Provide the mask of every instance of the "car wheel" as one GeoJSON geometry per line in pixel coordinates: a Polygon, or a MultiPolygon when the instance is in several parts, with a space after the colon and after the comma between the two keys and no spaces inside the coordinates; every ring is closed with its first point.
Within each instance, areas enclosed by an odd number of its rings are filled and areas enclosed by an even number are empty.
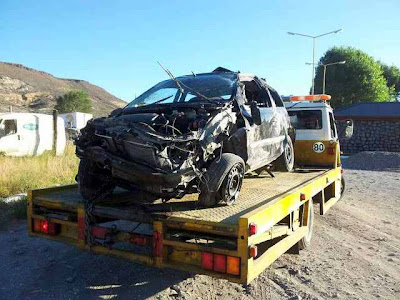
{"type": "Polygon", "coordinates": [[[201,178],[200,187],[200,194],[198,200],[199,204],[204,207],[209,207],[217,204],[218,203],[223,203],[227,205],[232,205],[237,200],[242,184],[244,176],[245,164],[242,158],[232,153],[223,153],[221,157],[214,160],[209,166],[205,175],[201,178]]]}
{"type": "Polygon", "coordinates": [[[115,186],[111,180],[105,178],[104,173],[99,167],[92,163],[87,159],[81,159],[79,164],[78,171],[78,176],[77,176],[79,188],[80,193],[84,199],[89,200],[95,200],[95,198],[108,196],[114,191],[115,186]]]}
{"type": "Polygon", "coordinates": [[[293,170],[294,166],[294,149],[292,141],[290,137],[287,137],[287,141],[284,146],[284,150],[280,157],[273,163],[274,167],[275,170],[280,171],[290,172],[293,170]]]}
{"type": "Polygon", "coordinates": [[[307,224],[308,230],[306,235],[299,241],[299,246],[300,250],[306,249],[310,247],[312,235],[313,233],[314,213],[313,202],[311,198],[309,201],[308,222],[307,220],[307,224]]]}

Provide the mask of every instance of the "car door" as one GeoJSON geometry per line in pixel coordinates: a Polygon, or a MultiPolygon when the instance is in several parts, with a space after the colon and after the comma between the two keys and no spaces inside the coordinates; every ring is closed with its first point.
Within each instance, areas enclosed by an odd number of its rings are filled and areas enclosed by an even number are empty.
{"type": "Polygon", "coordinates": [[[0,151],[10,156],[18,156],[26,154],[21,152],[21,137],[17,129],[18,127],[18,120],[13,118],[8,118],[2,120],[0,124],[0,151]]]}
{"type": "Polygon", "coordinates": [[[267,89],[262,86],[260,81],[255,77],[252,81],[244,82],[246,90],[246,110],[252,101],[256,101],[260,113],[261,121],[260,125],[253,124],[247,135],[248,151],[248,162],[249,170],[254,170],[264,166],[276,159],[278,150],[280,131],[279,119],[274,101],[271,98],[267,89]]]}

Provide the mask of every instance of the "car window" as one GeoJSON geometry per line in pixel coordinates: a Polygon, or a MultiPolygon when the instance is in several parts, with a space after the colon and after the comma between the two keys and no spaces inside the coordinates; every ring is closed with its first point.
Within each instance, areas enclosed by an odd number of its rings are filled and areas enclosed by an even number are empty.
{"type": "Polygon", "coordinates": [[[6,136],[11,135],[17,133],[17,122],[15,119],[12,119],[8,120],[4,120],[2,124],[0,121],[0,138],[6,136]]]}
{"type": "Polygon", "coordinates": [[[295,129],[322,129],[322,111],[320,110],[302,110],[304,111],[298,110],[300,111],[288,111],[290,118],[291,123],[295,129]]]}
{"type": "Polygon", "coordinates": [[[256,82],[256,81],[252,80],[252,81],[243,82],[245,86],[246,104],[250,104],[251,102],[255,101],[259,107],[271,107],[271,101],[267,92],[265,89],[260,87],[256,82]]]}
{"type": "Polygon", "coordinates": [[[269,88],[269,91],[277,107],[284,107],[284,104],[281,98],[277,92],[273,89],[269,88]]]}

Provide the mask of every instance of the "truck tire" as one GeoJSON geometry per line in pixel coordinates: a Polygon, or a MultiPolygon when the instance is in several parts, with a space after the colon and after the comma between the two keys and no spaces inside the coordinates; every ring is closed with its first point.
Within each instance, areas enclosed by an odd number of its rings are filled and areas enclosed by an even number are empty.
{"type": "Polygon", "coordinates": [[[277,171],[291,172],[293,170],[294,164],[294,150],[293,143],[290,137],[287,137],[287,141],[284,146],[284,151],[278,159],[277,159],[273,162],[274,168],[277,171]]]}
{"type": "Polygon", "coordinates": [[[95,200],[95,198],[104,197],[110,195],[113,191],[115,187],[111,180],[104,179],[104,172],[100,168],[93,164],[87,159],[81,159],[79,164],[78,171],[78,176],[77,176],[79,188],[80,193],[84,199],[89,200],[95,200]]]}
{"type": "Polygon", "coordinates": [[[311,198],[309,201],[309,207],[308,220],[307,224],[308,230],[307,234],[299,241],[299,249],[301,250],[306,249],[310,247],[312,235],[313,233],[314,213],[313,202],[311,198]]]}
{"type": "Polygon", "coordinates": [[[200,183],[200,194],[197,202],[203,207],[211,207],[221,202],[230,205],[235,202],[239,194],[242,184],[244,176],[245,164],[242,158],[232,153],[223,153],[220,159],[218,158],[213,161],[208,168],[200,183]]]}

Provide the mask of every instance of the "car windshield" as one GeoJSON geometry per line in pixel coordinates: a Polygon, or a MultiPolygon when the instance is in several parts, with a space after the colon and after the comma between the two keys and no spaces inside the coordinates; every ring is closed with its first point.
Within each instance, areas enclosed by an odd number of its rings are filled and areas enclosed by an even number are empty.
{"type": "Polygon", "coordinates": [[[172,80],[167,80],[159,83],[132,101],[127,107],[128,108],[143,106],[160,103],[161,104],[189,102],[214,101],[227,101],[233,98],[234,94],[234,89],[237,79],[236,74],[206,74],[208,75],[186,76],[177,78],[182,89],[179,88],[177,83],[172,80]]]}

